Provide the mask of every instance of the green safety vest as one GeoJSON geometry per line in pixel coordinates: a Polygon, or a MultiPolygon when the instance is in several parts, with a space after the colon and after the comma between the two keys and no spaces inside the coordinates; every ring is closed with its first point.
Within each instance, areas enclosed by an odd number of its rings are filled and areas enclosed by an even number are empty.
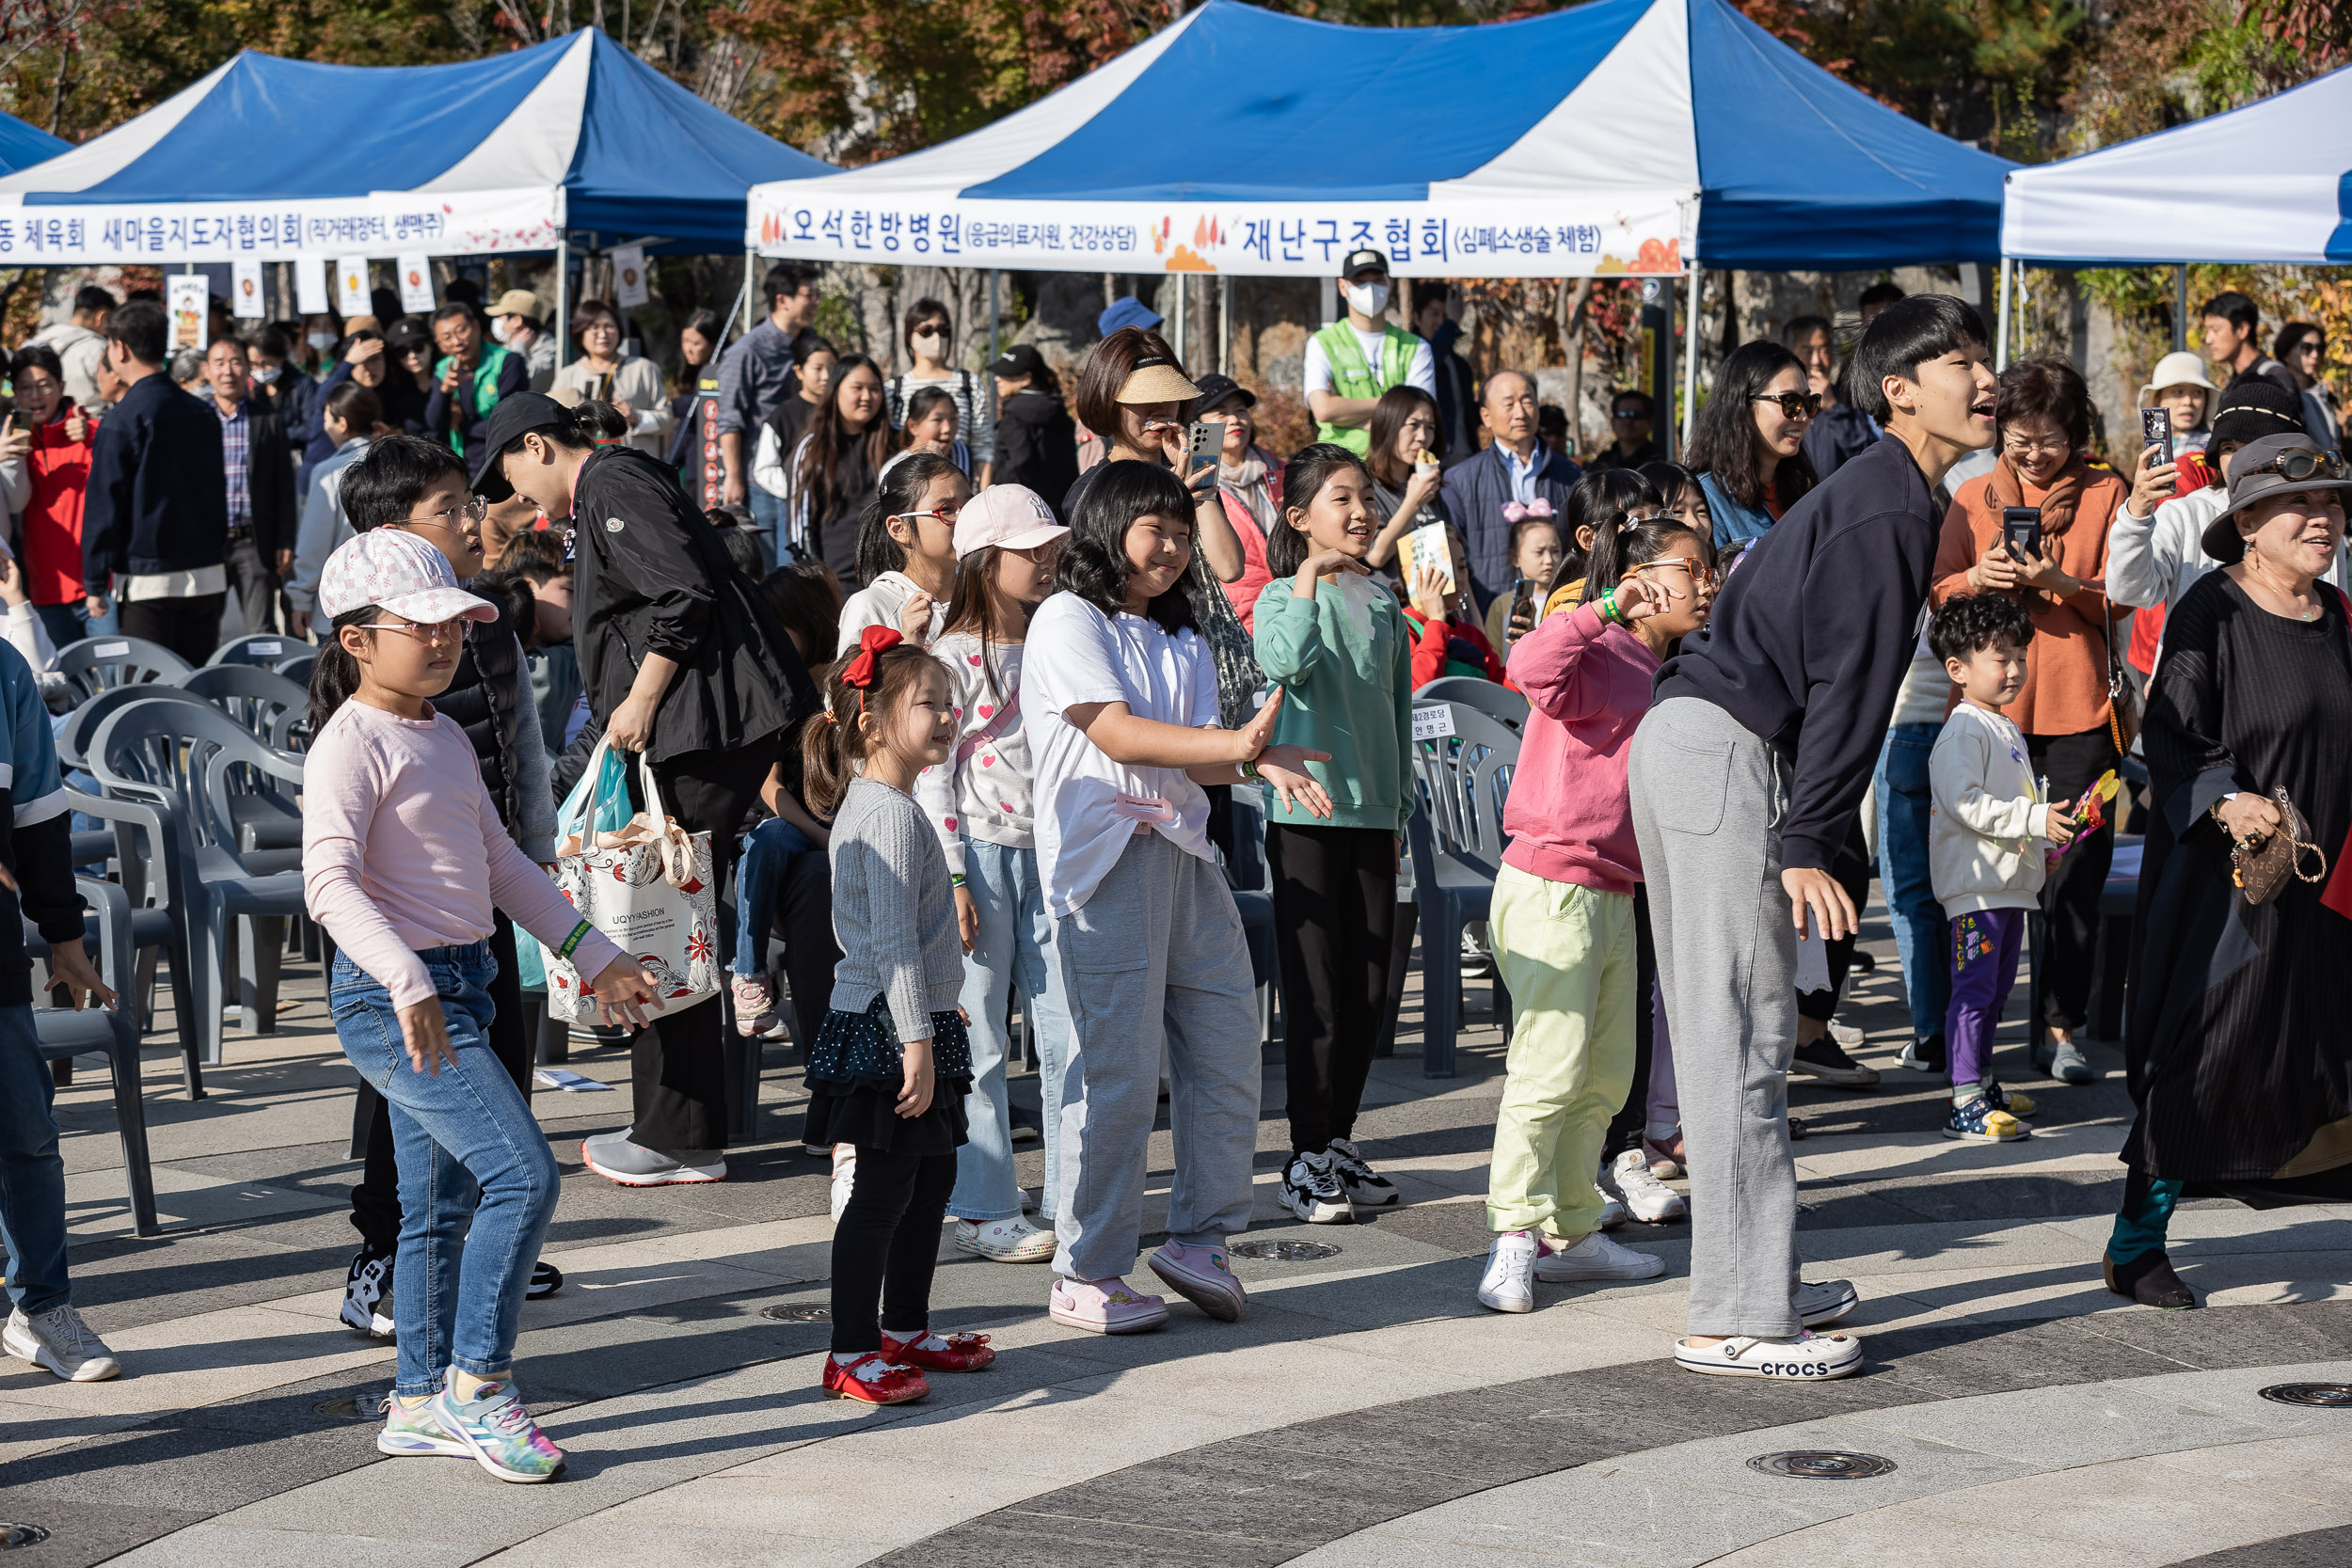
{"type": "MultiPolygon", "coordinates": [[[[497,388],[504,363],[513,352],[501,344],[486,344],[472,378],[471,392],[474,416],[478,419],[486,418],[497,403],[497,388]]],[[[453,357],[444,356],[435,361],[431,374],[437,386],[453,357]]],[[[446,435],[453,451],[462,457],[466,454],[462,436],[453,429],[446,435]]]]}
{"type": "MultiPolygon", "coordinates": [[[[1384,323],[1379,373],[1375,376],[1364,359],[1359,338],[1345,318],[1327,325],[1314,336],[1323,344],[1333,372],[1333,394],[1349,399],[1376,399],[1391,388],[1405,383],[1421,339],[1384,323]]],[[[1339,444],[1363,457],[1370,453],[1369,425],[1343,427],[1318,421],[1316,440],[1339,444]]]]}

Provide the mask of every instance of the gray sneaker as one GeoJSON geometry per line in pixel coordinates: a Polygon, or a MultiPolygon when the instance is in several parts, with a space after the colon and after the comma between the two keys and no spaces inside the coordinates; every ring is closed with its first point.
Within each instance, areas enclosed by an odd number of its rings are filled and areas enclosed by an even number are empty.
{"type": "Polygon", "coordinates": [[[1852,1312],[1859,1305],[1858,1291],[1849,1280],[1837,1279],[1820,1282],[1801,1282],[1793,1297],[1804,1326],[1807,1329],[1818,1328],[1836,1322],[1852,1312]]]}
{"type": "Polygon", "coordinates": [[[0,1345],[11,1355],[33,1363],[70,1382],[94,1382],[117,1378],[121,1366],[72,1305],[65,1304],[30,1317],[21,1307],[14,1309],[0,1335],[0,1345]]]}
{"type": "Polygon", "coordinates": [[[582,1161],[589,1170],[617,1183],[635,1187],[723,1181],[727,1174],[723,1156],[714,1151],[691,1164],[632,1142],[626,1131],[582,1140],[582,1161]]]}
{"type": "Polygon", "coordinates": [[[2066,1084],[2079,1085],[2091,1084],[2097,1080],[2098,1074],[2075,1042],[2068,1041],[2056,1044],[2048,1070],[2051,1076],[2066,1084]]]}

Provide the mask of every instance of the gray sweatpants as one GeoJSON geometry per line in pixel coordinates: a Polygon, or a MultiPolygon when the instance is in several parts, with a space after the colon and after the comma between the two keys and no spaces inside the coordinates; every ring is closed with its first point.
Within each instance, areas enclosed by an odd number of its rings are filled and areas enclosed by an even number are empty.
{"type": "Polygon", "coordinates": [[[1629,759],[1631,806],[1646,886],[1661,983],[1670,1025],[1692,1189],[1692,1238],[1688,1330],[1698,1336],[1788,1337],[1801,1327],[1794,1305],[1796,1188],[1787,1122],[1787,1079],[1796,1040],[1795,935],[1782,877],[1781,830],[1788,802],[1788,769],[1772,748],[1710,702],[1678,697],[1653,707],[1639,726],[1629,759]]]}
{"type": "Polygon", "coordinates": [[[1152,1132],[1164,1059],[1169,1086],[1175,1166],[1166,1231],[1174,1241],[1213,1244],[1247,1228],[1253,1207],[1252,1171],[1263,1080],[1253,977],[1238,911],[1217,868],[1152,832],[1131,838],[1116,865],[1076,913],[1057,919],[1054,940],[1069,1009],[1070,1047],[1063,1094],[1055,1223],[1060,1244],[1053,1267],[1066,1278],[1097,1279],[1123,1276],[1137,1259],[1152,1132]]]}

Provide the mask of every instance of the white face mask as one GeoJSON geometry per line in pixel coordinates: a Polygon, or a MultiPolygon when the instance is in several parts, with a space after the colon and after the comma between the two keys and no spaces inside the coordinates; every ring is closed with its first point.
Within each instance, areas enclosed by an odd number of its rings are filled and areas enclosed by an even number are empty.
{"type": "Polygon", "coordinates": [[[1351,309],[1362,315],[1376,316],[1384,310],[1390,297],[1391,286],[1385,283],[1351,284],[1345,292],[1351,309]]]}
{"type": "Polygon", "coordinates": [[[926,331],[913,336],[912,346],[916,353],[928,357],[937,358],[944,355],[946,348],[946,340],[937,331],[926,331]]]}
{"type": "Polygon", "coordinates": [[[276,382],[281,372],[277,365],[263,368],[257,368],[252,372],[252,378],[256,383],[266,386],[276,382]]]}
{"type": "Polygon", "coordinates": [[[339,340],[334,334],[323,331],[308,333],[305,341],[312,349],[324,352],[332,348],[339,340]]]}
{"type": "Polygon", "coordinates": [[[503,343],[509,340],[510,332],[510,317],[498,317],[491,322],[491,334],[496,341],[503,343]]]}

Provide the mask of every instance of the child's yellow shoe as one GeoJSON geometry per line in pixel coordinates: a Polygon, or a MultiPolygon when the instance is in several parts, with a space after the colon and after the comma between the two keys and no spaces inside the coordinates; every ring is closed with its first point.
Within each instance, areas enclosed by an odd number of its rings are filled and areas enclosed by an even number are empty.
{"type": "Polygon", "coordinates": [[[1988,1081],[1983,1086],[1985,1096],[1996,1110],[2006,1112],[2020,1120],[2029,1120],[2035,1114],[2037,1102],[2032,1096],[2022,1091],[2011,1091],[1995,1082],[1988,1081]]]}
{"type": "Polygon", "coordinates": [[[2003,1142],[2019,1140],[2030,1136],[2029,1131],[2011,1114],[1995,1108],[1986,1095],[1979,1094],[1954,1103],[1942,1132],[1947,1138],[1976,1142],[2003,1142]]]}

